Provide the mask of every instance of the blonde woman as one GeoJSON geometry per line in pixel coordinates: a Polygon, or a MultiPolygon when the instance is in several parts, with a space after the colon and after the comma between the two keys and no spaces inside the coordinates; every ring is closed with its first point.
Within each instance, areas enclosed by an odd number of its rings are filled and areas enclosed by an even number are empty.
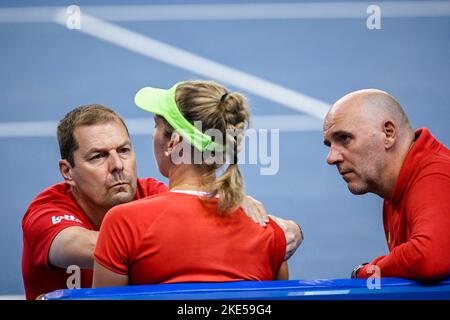
{"type": "Polygon", "coordinates": [[[237,155],[242,138],[249,121],[249,110],[245,99],[241,94],[228,91],[225,87],[210,81],[186,81],[175,85],[168,90],[145,87],[136,94],[135,102],[139,107],[154,114],[155,130],[153,137],[153,151],[159,169],[162,175],[169,178],[169,191],[143,200],[115,207],[108,212],[102,224],[95,252],[93,287],[182,282],[219,282],[224,281],[288,279],[288,268],[285,260],[286,240],[283,231],[271,218],[266,228],[262,228],[251,220],[239,206],[244,196],[243,181],[237,161],[237,155]]]}

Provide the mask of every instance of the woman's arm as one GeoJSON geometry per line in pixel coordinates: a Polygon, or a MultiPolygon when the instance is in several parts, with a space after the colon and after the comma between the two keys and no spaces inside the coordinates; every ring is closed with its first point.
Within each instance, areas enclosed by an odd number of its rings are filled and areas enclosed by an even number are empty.
{"type": "Polygon", "coordinates": [[[108,269],[96,261],[94,261],[94,271],[92,287],[94,288],[101,287],[124,286],[129,285],[129,280],[128,275],[119,274],[108,269]]]}

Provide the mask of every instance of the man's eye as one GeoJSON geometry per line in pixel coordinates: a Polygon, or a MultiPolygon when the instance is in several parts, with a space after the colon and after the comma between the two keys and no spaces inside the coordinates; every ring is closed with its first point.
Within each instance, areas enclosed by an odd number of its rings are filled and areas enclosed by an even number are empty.
{"type": "Polygon", "coordinates": [[[346,135],[342,135],[339,137],[339,141],[340,139],[341,143],[345,143],[344,144],[349,142],[350,140],[350,136],[346,135]]]}
{"type": "Polygon", "coordinates": [[[104,156],[104,154],[98,154],[94,155],[92,158],[91,156],[91,160],[98,160],[103,158],[104,156]]]}
{"type": "Polygon", "coordinates": [[[129,148],[121,148],[120,151],[122,153],[127,153],[131,151],[131,149],[129,148]]]}

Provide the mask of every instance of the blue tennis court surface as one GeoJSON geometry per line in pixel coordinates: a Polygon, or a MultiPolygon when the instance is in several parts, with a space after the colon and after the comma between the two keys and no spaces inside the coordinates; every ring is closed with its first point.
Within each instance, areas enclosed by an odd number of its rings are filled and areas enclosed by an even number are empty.
{"type": "MultiPolygon", "coordinates": [[[[137,90],[146,85],[168,87],[180,80],[211,77],[249,96],[256,124],[280,129],[279,171],[274,175],[261,175],[258,165],[242,165],[248,194],[262,201],[269,213],[297,221],[303,228],[305,241],[289,262],[291,279],[346,278],[355,266],[387,253],[381,217],[381,199],[372,195],[352,196],[334,167],[326,165],[327,148],[323,146],[320,119],[316,112],[352,90],[373,87],[388,91],[401,102],[415,128],[428,127],[436,138],[448,146],[450,142],[450,17],[449,2],[433,2],[435,11],[417,10],[408,14],[408,3],[385,19],[381,2],[381,30],[369,30],[366,26],[367,13],[359,7],[347,7],[356,17],[340,16],[341,1],[319,2],[309,17],[287,15],[300,7],[286,7],[278,14],[252,17],[239,7],[244,1],[225,2],[237,5],[235,10],[222,9],[217,16],[191,14],[192,2],[174,1],[147,2],[134,0],[135,5],[185,5],[180,9],[169,10],[166,17],[151,18],[152,7],[146,7],[148,15],[139,15],[140,7],[122,10],[122,15],[115,16],[114,5],[126,5],[127,1],[110,1],[110,13],[86,5],[100,4],[96,1],[78,1],[81,11],[97,19],[80,30],[71,30],[51,15],[56,5],[62,8],[75,3],[69,1],[3,1],[0,5],[0,131],[1,179],[0,200],[3,204],[0,227],[0,294],[23,294],[21,275],[21,219],[29,203],[42,189],[61,180],[58,169],[59,152],[54,134],[57,121],[73,108],[83,104],[100,103],[117,110],[129,123],[138,159],[138,175],[162,179],[153,161],[150,133],[153,124],[149,116],[133,105],[133,97],[137,90]],[[312,15],[328,9],[331,3],[337,7],[332,13],[312,15]],[[6,9],[19,4],[22,8],[13,12],[6,9]],[[306,103],[308,96],[314,103],[306,103]]],[[[305,4],[300,1],[286,1],[287,5],[305,4]]],[[[219,0],[195,3],[220,4],[219,0]]],[[[271,2],[259,1],[253,9],[258,13],[258,4],[271,2]]]]}

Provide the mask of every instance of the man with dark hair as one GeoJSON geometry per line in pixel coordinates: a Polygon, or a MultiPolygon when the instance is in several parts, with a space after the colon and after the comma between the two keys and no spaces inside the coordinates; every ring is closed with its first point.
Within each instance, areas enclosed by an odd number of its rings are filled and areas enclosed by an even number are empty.
{"type": "Polygon", "coordinates": [[[388,93],[373,89],[367,89],[350,93],[336,102],[325,117],[323,129],[324,142],[330,149],[327,160],[330,165],[335,165],[353,194],[375,193],[384,199],[383,208],[383,219],[386,238],[390,253],[377,258],[369,264],[360,265],[352,272],[352,277],[367,278],[379,269],[382,277],[397,277],[428,281],[449,277],[450,271],[450,150],[434,138],[426,128],[413,131],[406,115],[399,103],[388,93]]]}
{"type": "MultiPolygon", "coordinates": [[[[152,178],[136,178],[136,158],[126,125],[117,113],[101,105],[89,105],[77,108],[68,113],[58,124],[57,134],[61,155],[59,163],[60,172],[65,181],[52,186],[40,193],[31,203],[22,221],[23,239],[22,272],[27,299],[34,299],[44,293],[69,287],[91,287],[92,281],[93,255],[100,226],[107,211],[116,205],[125,203],[168,191],[167,185],[152,178]]],[[[299,227],[293,222],[277,219],[285,234],[288,246],[286,255],[291,256],[302,240],[299,227]]],[[[260,203],[247,196],[243,204],[246,212],[256,221],[264,224],[265,212],[260,203]]]]}

